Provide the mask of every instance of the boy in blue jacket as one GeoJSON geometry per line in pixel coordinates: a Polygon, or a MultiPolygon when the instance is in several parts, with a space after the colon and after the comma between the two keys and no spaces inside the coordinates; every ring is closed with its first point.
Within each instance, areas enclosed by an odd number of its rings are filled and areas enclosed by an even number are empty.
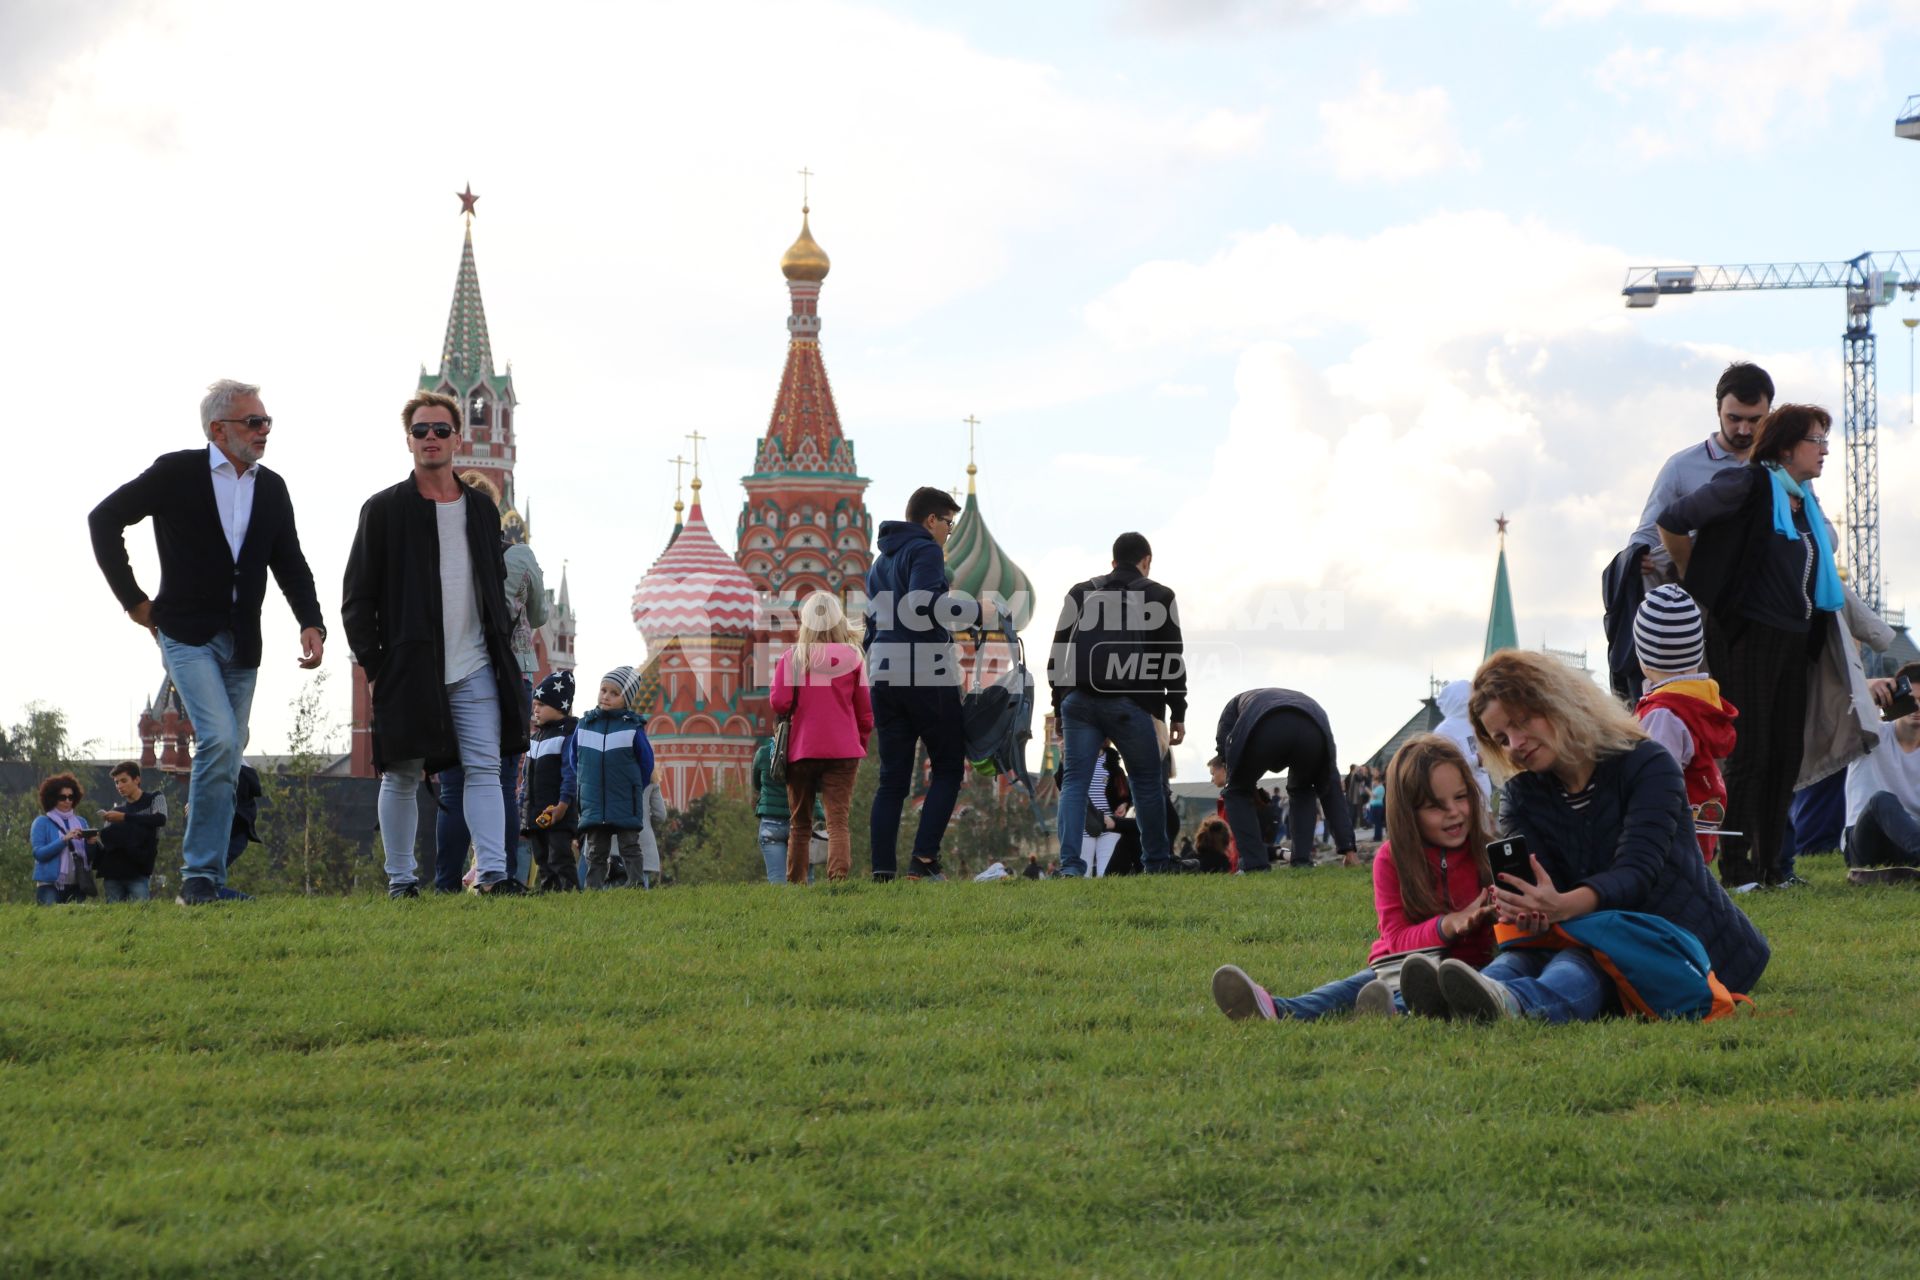
{"type": "Polygon", "coordinates": [[[632,666],[621,666],[608,673],[600,683],[596,707],[580,720],[562,752],[561,800],[554,806],[556,821],[577,799],[579,828],[588,864],[587,889],[606,888],[609,859],[617,843],[621,858],[631,869],[641,866],[641,833],[647,825],[645,792],[652,779],[653,755],[641,717],[627,706],[641,678],[632,666]]]}

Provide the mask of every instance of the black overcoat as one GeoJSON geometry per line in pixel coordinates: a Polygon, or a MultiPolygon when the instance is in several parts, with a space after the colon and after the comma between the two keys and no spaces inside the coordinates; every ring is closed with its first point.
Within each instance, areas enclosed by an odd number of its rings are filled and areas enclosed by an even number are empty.
{"type": "MultiPolygon", "coordinates": [[[[350,649],[372,683],[373,751],[376,767],[422,758],[429,774],[460,764],[446,687],[437,518],[434,501],[421,495],[413,475],[369,498],[362,507],[344,578],[342,622],[350,649]]],[[[466,501],[466,534],[481,610],[481,630],[499,694],[502,754],[522,754],[528,746],[528,727],[519,708],[518,687],[522,677],[510,646],[511,626],[504,591],[505,569],[498,508],[484,495],[462,483],[466,501]]]]}

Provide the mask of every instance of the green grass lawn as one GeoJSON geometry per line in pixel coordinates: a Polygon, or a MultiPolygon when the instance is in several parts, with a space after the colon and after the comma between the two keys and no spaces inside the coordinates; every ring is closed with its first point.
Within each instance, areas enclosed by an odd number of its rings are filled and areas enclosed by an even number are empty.
{"type": "Polygon", "coordinates": [[[1207,1275],[1913,1275],[1920,1271],[1920,928],[1920,894],[1848,888],[1831,857],[1805,868],[1814,888],[1744,899],[1776,949],[1754,1016],[1708,1025],[1612,1021],[1576,1027],[1333,1020],[1311,1025],[1230,1024],[1213,1009],[1206,980],[1228,959],[1285,992],[1356,970],[1372,933],[1367,873],[1326,868],[1261,877],[811,888],[719,886],[505,901],[269,900],[190,913],[173,906],[0,909],[0,1276],[1207,1275]]]}

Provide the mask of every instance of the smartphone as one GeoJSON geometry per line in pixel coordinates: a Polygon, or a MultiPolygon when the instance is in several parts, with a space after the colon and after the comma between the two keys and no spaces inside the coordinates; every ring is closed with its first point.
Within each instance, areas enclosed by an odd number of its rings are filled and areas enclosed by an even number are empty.
{"type": "Polygon", "coordinates": [[[1527,842],[1522,835],[1491,841],[1486,847],[1496,887],[1509,888],[1506,882],[1500,878],[1502,874],[1510,874],[1524,883],[1533,884],[1534,880],[1527,842]]]}
{"type": "Polygon", "coordinates": [[[1913,691],[1910,677],[1902,675],[1895,682],[1889,703],[1881,709],[1881,718],[1883,722],[1892,722],[1914,713],[1920,706],[1913,691]]]}
{"type": "Polygon", "coordinates": [[[90,827],[84,827],[73,833],[76,836],[87,839],[91,839],[101,835],[98,829],[90,827]]]}

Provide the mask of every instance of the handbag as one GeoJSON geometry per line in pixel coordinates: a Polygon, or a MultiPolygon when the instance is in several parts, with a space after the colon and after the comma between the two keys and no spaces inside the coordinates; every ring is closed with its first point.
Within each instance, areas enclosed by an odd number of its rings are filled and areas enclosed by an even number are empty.
{"type": "MultiPolygon", "coordinates": [[[[778,717],[773,737],[768,768],[768,776],[774,783],[784,785],[786,781],[790,752],[792,714],[778,717]]],[[[775,665],[775,680],[779,679],[779,663],[775,665]]],[[[782,655],[782,660],[791,662],[790,651],[788,655],[782,655]]]]}
{"type": "Polygon", "coordinates": [[[98,896],[98,885],[90,867],[83,856],[74,858],[73,875],[70,892],[74,899],[89,899],[98,896]]]}

